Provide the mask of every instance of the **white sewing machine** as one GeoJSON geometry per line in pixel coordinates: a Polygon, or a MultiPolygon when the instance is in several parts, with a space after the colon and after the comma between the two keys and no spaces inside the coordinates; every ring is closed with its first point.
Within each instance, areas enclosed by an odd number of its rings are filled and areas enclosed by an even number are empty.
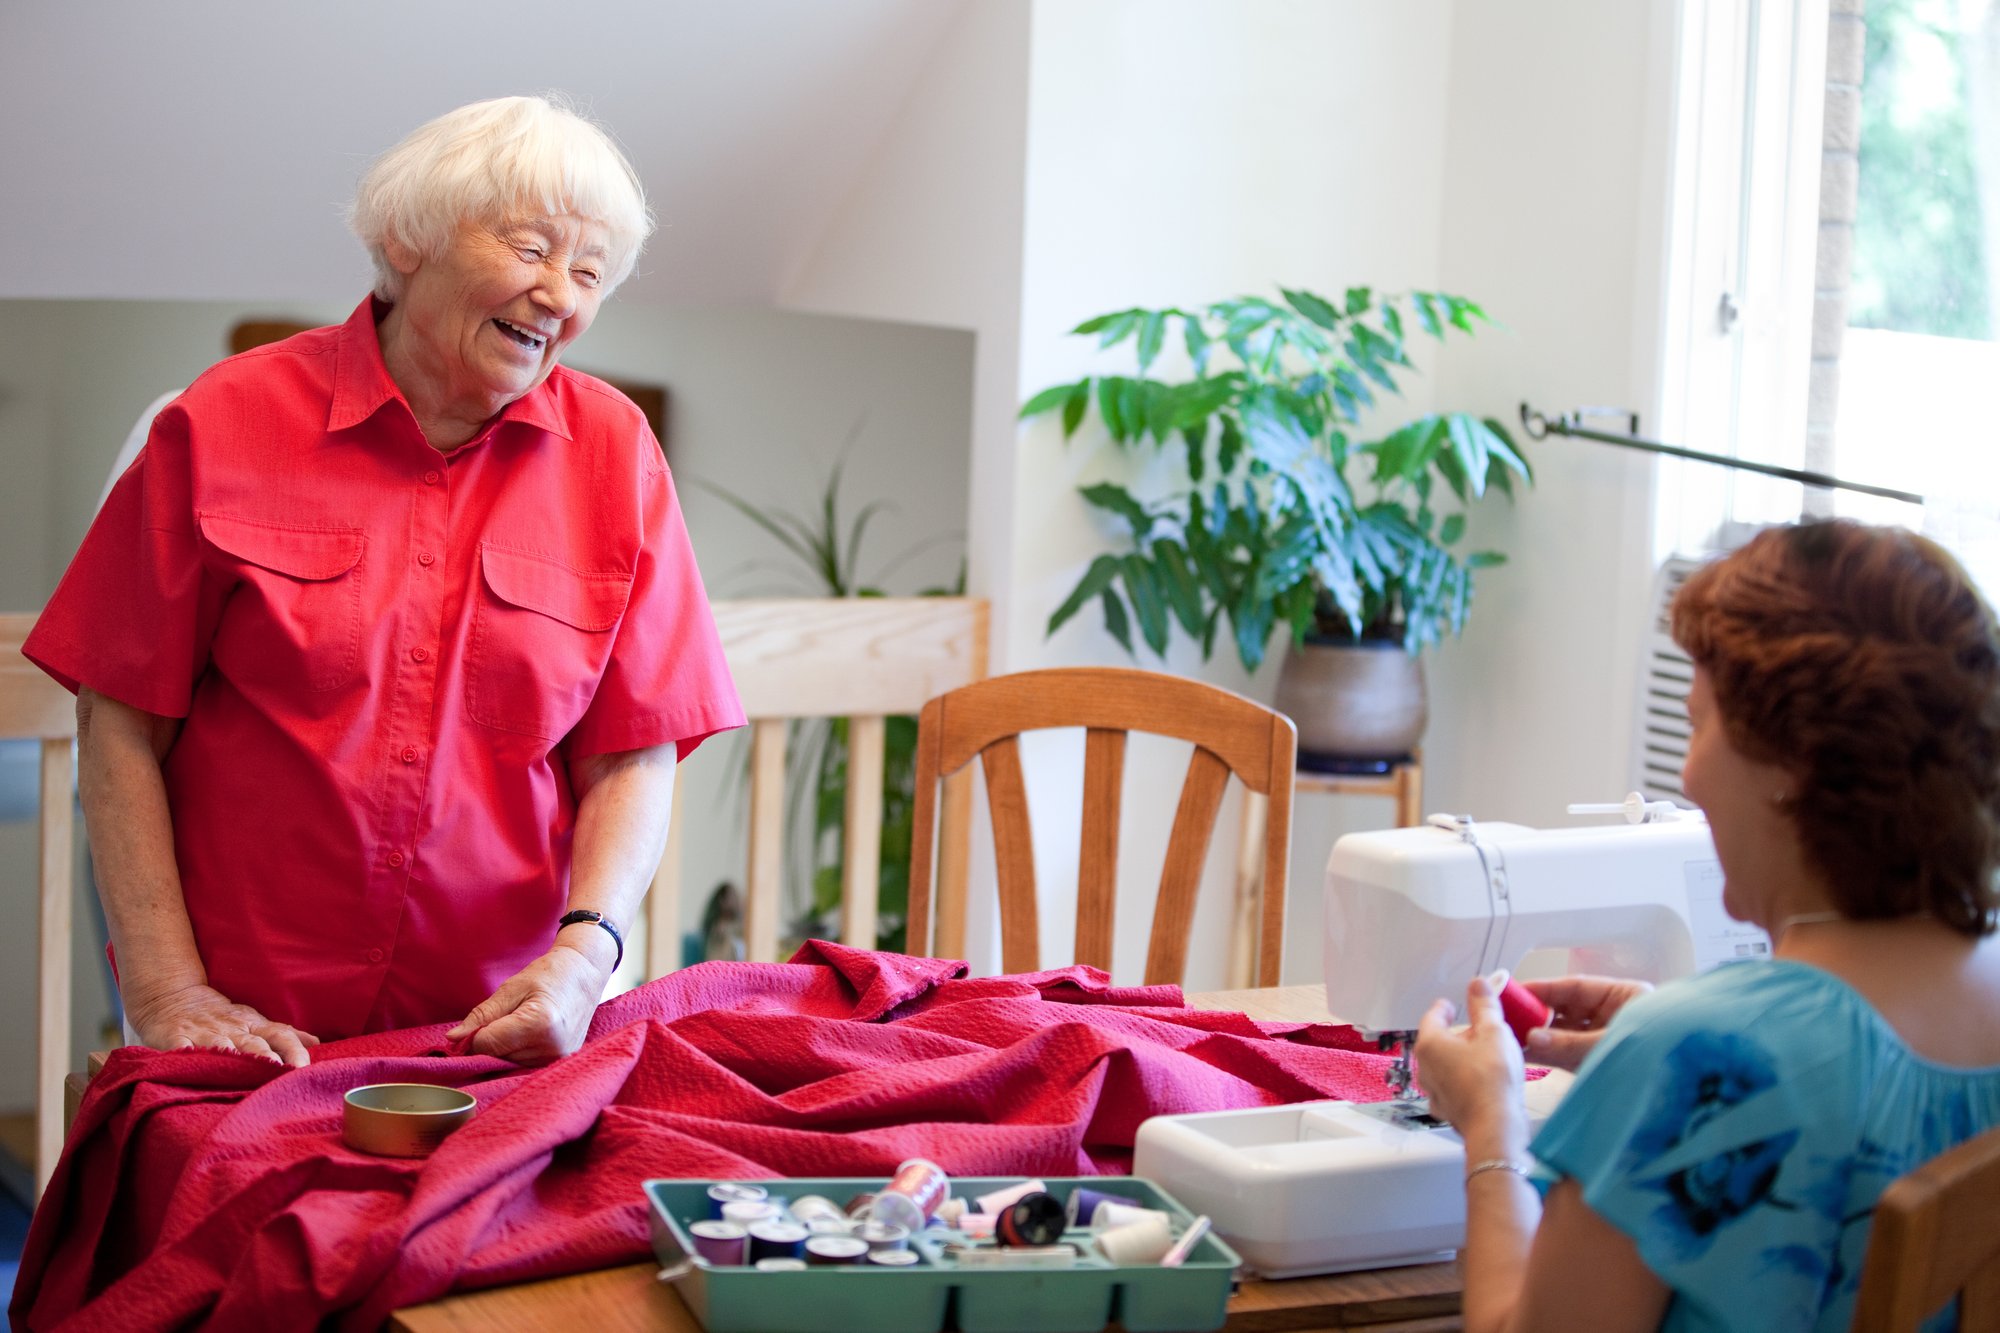
{"type": "MultiPolygon", "coordinates": [[[[1391,1100],[1375,1103],[1334,1102],[1151,1118],[1138,1130],[1134,1169],[1203,1214],[1259,1273],[1279,1277],[1426,1262],[1448,1256],[1464,1238],[1463,1147],[1456,1133],[1433,1118],[1410,1086],[1409,1047],[1421,1015],[1439,995],[1461,1000],[1469,977],[1517,965],[1532,952],[1567,949],[1570,958],[1545,972],[1586,972],[1664,981],[1734,958],[1769,955],[1763,932],[1728,919],[1721,906],[1722,876],[1704,820],[1632,797],[1619,806],[1571,808],[1596,813],[1624,812],[1631,823],[1546,830],[1437,815],[1426,826],[1342,837],[1326,872],[1324,958],[1329,1012],[1375,1036],[1381,1049],[1398,1054],[1387,1075],[1391,1100]]],[[[1557,1074],[1527,1087],[1531,1123],[1546,1119],[1569,1079],[1557,1074]]]]}

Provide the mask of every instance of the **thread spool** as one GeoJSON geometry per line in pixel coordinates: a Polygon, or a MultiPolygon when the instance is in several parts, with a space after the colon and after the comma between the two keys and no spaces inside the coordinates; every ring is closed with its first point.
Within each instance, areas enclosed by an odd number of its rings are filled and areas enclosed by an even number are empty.
{"type": "Polygon", "coordinates": [[[1149,1215],[1098,1232],[1094,1242],[1109,1261],[1119,1265],[1136,1265],[1157,1264],[1173,1248],[1174,1239],[1166,1213],[1154,1212],[1149,1215]]]}
{"type": "Polygon", "coordinates": [[[806,1228],[795,1223],[771,1220],[765,1220],[748,1227],[749,1255],[752,1261],[774,1258],[802,1258],[810,1234],[806,1228]]]}
{"type": "Polygon", "coordinates": [[[867,1243],[859,1238],[850,1236],[819,1235],[808,1238],[804,1243],[805,1257],[809,1266],[850,1266],[863,1262],[870,1251],[867,1243]]]}
{"type": "Polygon", "coordinates": [[[1019,1199],[1033,1193],[1046,1192],[1046,1184],[1040,1180],[1031,1180],[977,1197],[974,1201],[974,1206],[977,1211],[998,1217],[1019,1199]]]}
{"type": "Polygon", "coordinates": [[[849,1230],[850,1222],[845,1213],[829,1199],[816,1195],[804,1195],[793,1201],[789,1207],[793,1218],[817,1234],[844,1234],[849,1230]]]}
{"type": "Polygon", "coordinates": [[[910,1235],[907,1229],[898,1225],[870,1219],[855,1225],[852,1233],[854,1237],[864,1242],[870,1251],[890,1251],[907,1249],[910,1235]]]}
{"type": "Polygon", "coordinates": [[[724,1210],[727,1203],[741,1201],[763,1201],[768,1197],[765,1187],[735,1183],[719,1183],[710,1186],[706,1192],[708,1203],[708,1214],[711,1220],[725,1220],[724,1210]]]}
{"type": "Polygon", "coordinates": [[[1045,1191],[1035,1191],[1021,1196],[999,1214],[996,1222],[995,1235],[1001,1245],[1018,1247],[1040,1247],[1050,1245],[1061,1239],[1066,1221],[1064,1206],[1045,1191]]]}
{"type": "Polygon", "coordinates": [[[745,1263],[747,1247],[747,1233],[744,1227],[731,1222],[710,1219],[692,1223],[687,1229],[696,1253],[713,1264],[725,1266],[739,1266],[745,1263]]]}
{"type": "Polygon", "coordinates": [[[1510,977],[1498,997],[1504,1019],[1520,1044],[1525,1045],[1529,1032],[1547,1023],[1552,1012],[1549,1006],[1517,980],[1510,977]]]}
{"type": "Polygon", "coordinates": [[[949,1178],[941,1167],[926,1159],[914,1158],[904,1161],[867,1208],[869,1217],[903,1226],[912,1232],[921,1230],[942,1204],[949,1193],[949,1178]]]}
{"type": "Polygon", "coordinates": [[[1129,1224],[1145,1218],[1154,1218],[1171,1228],[1172,1216],[1163,1210],[1105,1202],[1094,1211],[1091,1227],[1093,1233],[1099,1233],[1129,1224]]]}
{"type": "Polygon", "coordinates": [[[765,1198],[732,1200],[722,1204],[722,1220],[734,1223],[747,1228],[779,1217],[779,1206],[765,1198]]]}
{"type": "Polygon", "coordinates": [[[1069,1227],[1089,1227],[1093,1222],[1096,1209],[1104,1203],[1114,1203],[1127,1207],[1143,1207],[1138,1198],[1097,1191],[1080,1185],[1072,1190],[1066,1203],[1066,1216],[1069,1227]]]}

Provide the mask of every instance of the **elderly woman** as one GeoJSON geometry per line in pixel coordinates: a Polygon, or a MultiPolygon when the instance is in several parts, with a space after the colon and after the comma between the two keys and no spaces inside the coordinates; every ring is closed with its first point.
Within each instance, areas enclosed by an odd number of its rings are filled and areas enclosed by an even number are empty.
{"type": "Polygon", "coordinates": [[[636,174],[601,129],[543,98],[507,98],[466,106],[422,127],[376,162],[361,181],[351,220],[378,273],[374,292],[344,323],[220,362],[163,411],[89,533],[23,651],[78,695],[81,792],[129,1030],[154,1049],[219,1045],[302,1066],[317,1040],[449,1020],[473,1050],[532,1063],[579,1046],[662,849],[675,764],[706,736],[742,722],[660,448],[632,403],[558,362],[634,264],[651,224],[636,174]]]}
{"type": "Polygon", "coordinates": [[[1635,998],[1628,984],[1577,978],[1538,987],[1557,1010],[1556,1031],[1531,1034],[1529,1051],[1559,1059],[1588,1051],[1576,1083],[1531,1145],[1521,1111],[1522,1058],[1485,979],[1468,988],[1469,1027],[1453,1031],[1445,1000],[1426,1017],[1417,1049],[1423,1085],[1467,1145],[1466,1328],[1573,1328],[1584,1310],[1593,1329],[1847,1329],[1877,1195],[1900,1173],[2000,1121],[2000,947],[1994,936],[2000,840],[2000,643],[1992,616],[1951,558],[1921,536],[1836,521],[1770,531],[1689,579],[1673,606],[1673,635],[1695,663],[1684,789],[1706,811],[1725,878],[1726,909],[1770,934],[1774,960],[1736,963],[1635,998]]]}

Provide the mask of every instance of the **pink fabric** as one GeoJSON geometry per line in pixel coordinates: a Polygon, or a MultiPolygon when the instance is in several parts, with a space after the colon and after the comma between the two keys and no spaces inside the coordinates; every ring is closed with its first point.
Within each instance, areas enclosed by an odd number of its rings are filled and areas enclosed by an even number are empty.
{"type": "Polygon", "coordinates": [[[203,1321],[205,1328],[259,1330],[335,1319],[344,1328],[373,1328],[396,1308],[469,1289],[636,1261],[649,1254],[643,1179],[888,1174],[905,1157],[927,1155],[955,1175],[1095,1174],[1127,1170],[1137,1125],[1148,1116],[1326,1098],[1381,1099],[1383,1060],[1351,1028],[1261,1024],[1237,1014],[1187,1010],[1178,987],[1115,988],[1094,968],[965,980],[963,963],[860,951],[815,941],[785,965],[705,963],[603,1005],[579,1054],[537,1071],[438,1050],[444,1025],[348,1039],[318,1048],[310,1068],[291,1072],[237,1053],[117,1051],[90,1088],[28,1240],[12,1310],[18,1328],[133,1332],[203,1321]],[[340,1143],[341,1094],[357,1085],[415,1080],[465,1087],[480,1101],[477,1117],[422,1162],[368,1157],[340,1143]]]}

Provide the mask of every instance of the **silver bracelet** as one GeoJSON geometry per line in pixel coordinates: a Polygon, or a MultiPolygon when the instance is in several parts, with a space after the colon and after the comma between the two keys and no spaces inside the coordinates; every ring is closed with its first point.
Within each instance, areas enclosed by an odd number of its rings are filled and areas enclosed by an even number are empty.
{"type": "Polygon", "coordinates": [[[1478,1162],[1470,1166],[1465,1173],[1464,1182],[1468,1185],[1476,1177],[1483,1173],[1496,1170],[1510,1172],[1526,1180],[1530,1180],[1530,1172],[1528,1168],[1508,1158],[1490,1158],[1478,1162]]]}

